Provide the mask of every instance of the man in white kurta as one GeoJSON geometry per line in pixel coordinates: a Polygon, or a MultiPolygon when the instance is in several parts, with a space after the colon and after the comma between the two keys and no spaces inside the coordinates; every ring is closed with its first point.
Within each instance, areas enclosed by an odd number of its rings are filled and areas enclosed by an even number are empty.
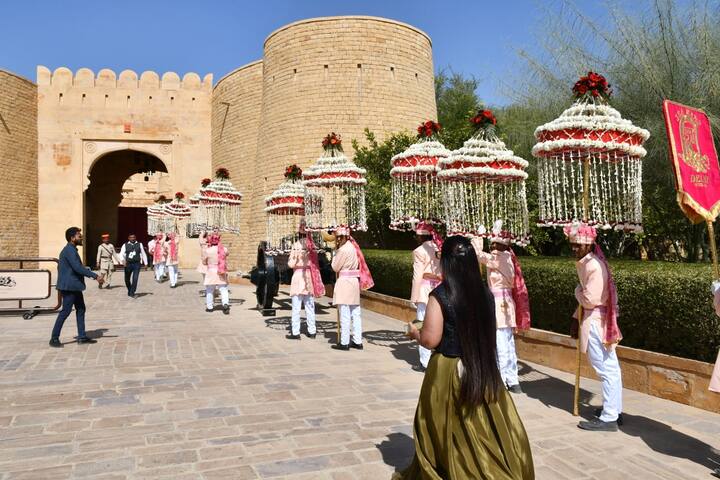
{"type": "MultiPolygon", "coordinates": [[[[429,295],[441,282],[440,265],[440,248],[433,240],[434,227],[421,221],[416,228],[416,238],[419,245],[413,252],[413,271],[411,301],[416,306],[417,321],[424,321],[429,295]]],[[[427,367],[432,351],[418,344],[419,359],[423,369],[427,367]]]]}
{"type": "Polygon", "coordinates": [[[204,280],[204,284],[206,289],[206,312],[214,312],[214,293],[216,289],[220,291],[223,314],[229,314],[230,310],[229,299],[228,281],[226,261],[228,251],[222,244],[220,240],[220,235],[213,233],[208,238],[208,243],[202,258],[203,263],[206,267],[206,272],[204,280]]]}
{"type": "Polygon", "coordinates": [[[575,295],[579,306],[575,316],[580,321],[579,330],[581,351],[586,353],[591,364],[602,382],[603,410],[595,412],[598,417],[588,422],[580,422],[578,426],[584,430],[599,431],[617,431],[622,408],[622,378],[620,366],[615,348],[621,337],[615,318],[617,310],[616,299],[611,298],[614,288],[609,267],[595,244],[596,232],[594,228],[584,224],[576,224],[564,229],[577,260],[576,267],[579,283],[575,290],[575,295]]]}
{"type": "Polygon", "coordinates": [[[161,282],[165,272],[166,252],[165,247],[165,236],[163,232],[158,232],[153,239],[148,242],[148,253],[153,260],[153,266],[156,282],[161,282]]]}
{"type": "Polygon", "coordinates": [[[291,280],[290,293],[292,303],[291,326],[291,334],[287,335],[286,338],[296,340],[300,339],[300,329],[301,325],[300,312],[304,304],[306,314],[307,334],[309,338],[316,338],[315,309],[309,254],[307,246],[307,238],[301,233],[301,238],[292,245],[288,260],[288,267],[294,270],[291,280]]]}

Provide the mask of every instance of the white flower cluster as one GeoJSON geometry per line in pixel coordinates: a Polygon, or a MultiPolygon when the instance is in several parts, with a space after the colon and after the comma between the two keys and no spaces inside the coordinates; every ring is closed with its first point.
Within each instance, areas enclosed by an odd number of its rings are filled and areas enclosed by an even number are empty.
{"type": "Polygon", "coordinates": [[[393,167],[390,172],[391,175],[408,174],[416,172],[431,173],[436,173],[439,169],[437,165],[396,166],[403,160],[415,157],[435,158],[439,160],[449,157],[451,153],[442,143],[434,140],[428,140],[426,141],[421,141],[411,145],[408,149],[392,157],[391,162],[393,167]]]}
{"type": "Polygon", "coordinates": [[[303,208],[303,202],[286,202],[274,204],[269,204],[273,201],[282,198],[298,198],[302,200],[304,197],[304,187],[299,181],[285,181],[273,193],[265,198],[265,201],[267,205],[264,210],[266,212],[271,212],[278,209],[285,209],[292,208],[299,209],[303,208]]]}
{"type": "Polygon", "coordinates": [[[443,180],[461,177],[482,176],[508,177],[514,179],[526,179],[528,174],[524,171],[529,165],[527,161],[515,155],[513,151],[506,148],[505,144],[497,137],[484,138],[482,133],[467,140],[461,148],[452,152],[451,156],[439,161],[440,171],[437,176],[443,180]],[[487,165],[495,162],[501,162],[512,165],[512,168],[494,168],[487,165]],[[475,165],[471,167],[454,168],[452,165],[457,162],[462,162],[475,165]]]}
{"type": "Polygon", "coordinates": [[[540,126],[535,131],[535,137],[539,140],[543,134],[557,132],[584,131],[586,138],[580,139],[567,139],[547,140],[539,142],[533,147],[532,154],[536,156],[541,156],[545,153],[566,149],[593,149],[616,150],[640,158],[644,157],[647,152],[641,145],[632,145],[626,140],[627,135],[639,137],[644,143],[650,136],[649,131],[633,125],[630,120],[623,119],[618,111],[608,105],[596,104],[578,100],[557,118],[550,122],[540,126]],[[589,138],[590,134],[596,135],[605,132],[617,132],[614,139],[606,141],[589,138]]]}
{"type": "Polygon", "coordinates": [[[200,189],[199,196],[200,201],[211,201],[213,202],[220,201],[224,203],[235,204],[240,204],[242,200],[242,195],[232,184],[229,180],[224,180],[216,179],[207,186],[200,189]],[[213,192],[222,196],[220,197],[210,196],[206,195],[206,192],[213,192]]]}
{"type": "Polygon", "coordinates": [[[332,156],[327,153],[322,155],[316,163],[303,172],[303,185],[308,186],[329,185],[343,183],[352,183],[360,185],[364,185],[368,182],[364,177],[366,170],[357,166],[344,155],[332,156]],[[329,174],[339,174],[331,178],[322,178],[322,176],[329,174]],[[359,177],[352,176],[347,174],[357,174],[359,177]]]}

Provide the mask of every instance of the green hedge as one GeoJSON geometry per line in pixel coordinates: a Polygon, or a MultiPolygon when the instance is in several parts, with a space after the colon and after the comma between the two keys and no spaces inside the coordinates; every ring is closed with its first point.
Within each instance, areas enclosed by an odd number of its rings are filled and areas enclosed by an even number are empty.
{"type": "MultiPolygon", "coordinates": [[[[720,343],[720,321],[714,312],[710,290],[712,274],[710,265],[615,260],[610,262],[618,290],[620,313],[619,323],[624,336],[622,345],[714,363],[720,343]]],[[[573,258],[565,257],[519,257],[530,295],[533,327],[567,334],[569,327],[569,320],[576,306],[574,291],[577,281],[573,258]]],[[[412,257],[410,251],[376,250],[368,249],[364,252],[375,281],[374,291],[402,298],[409,298],[412,273],[412,257]]]]}

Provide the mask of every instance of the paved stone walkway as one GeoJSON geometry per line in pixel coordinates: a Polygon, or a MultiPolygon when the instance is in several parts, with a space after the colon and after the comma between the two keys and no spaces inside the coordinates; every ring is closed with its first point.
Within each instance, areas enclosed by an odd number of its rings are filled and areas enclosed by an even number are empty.
{"type": "MultiPolygon", "coordinates": [[[[289,341],[284,338],[289,321],[288,297],[282,295],[277,318],[262,317],[256,310],[251,287],[233,286],[231,315],[205,313],[196,274],[188,271],[175,291],[153,282],[149,273],[143,273],[139,290],[144,296],[132,301],[120,286],[104,292],[92,286],[87,292],[89,334],[99,338],[97,345],[66,344],[64,349],[51,349],[46,345],[55,316],[46,315],[27,321],[17,316],[0,316],[0,480],[81,478],[101,480],[130,479],[385,479],[412,457],[412,418],[423,375],[410,369],[417,357],[413,346],[401,336],[399,322],[370,312],[364,312],[365,351],[338,352],[328,348],[335,337],[335,310],[321,307],[318,338],[289,341]]],[[[526,362],[522,367],[524,395],[514,397],[531,439],[538,479],[710,479],[709,470],[719,458],[720,416],[630,391],[625,392],[626,425],[620,434],[580,432],[569,411],[571,404],[571,376],[526,362]]],[[[583,401],[597,403],[598,383],[584,380],[583,401]]],[[[67,321],[62,340],[69,343],[75,333],[74,316],[67,321]]]]}

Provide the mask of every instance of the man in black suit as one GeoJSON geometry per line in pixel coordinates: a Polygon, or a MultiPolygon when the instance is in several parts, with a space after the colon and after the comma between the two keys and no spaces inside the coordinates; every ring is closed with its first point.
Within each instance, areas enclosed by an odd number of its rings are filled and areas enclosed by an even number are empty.
{"type": "Polygon", "coordinates": [[[84,317],[86,309],[83,294],[85,287],[84,277],[94,278],[101,286],[104,281],[103,275],[98,275],[83,265],[77,250],[77,245],[82,245],[83,238],[80,227],[71,227],[66,230],[65,235],[67,243],[59,255],[58,278],[56,287],[62,295],[62,308],[56,320],[49,345],[57,348],[64,347],[59,338],[63,324],[75,306],[78,334],[77,340],[78,344],[95,343],[97,341],[86,337],[84,317]]]}

